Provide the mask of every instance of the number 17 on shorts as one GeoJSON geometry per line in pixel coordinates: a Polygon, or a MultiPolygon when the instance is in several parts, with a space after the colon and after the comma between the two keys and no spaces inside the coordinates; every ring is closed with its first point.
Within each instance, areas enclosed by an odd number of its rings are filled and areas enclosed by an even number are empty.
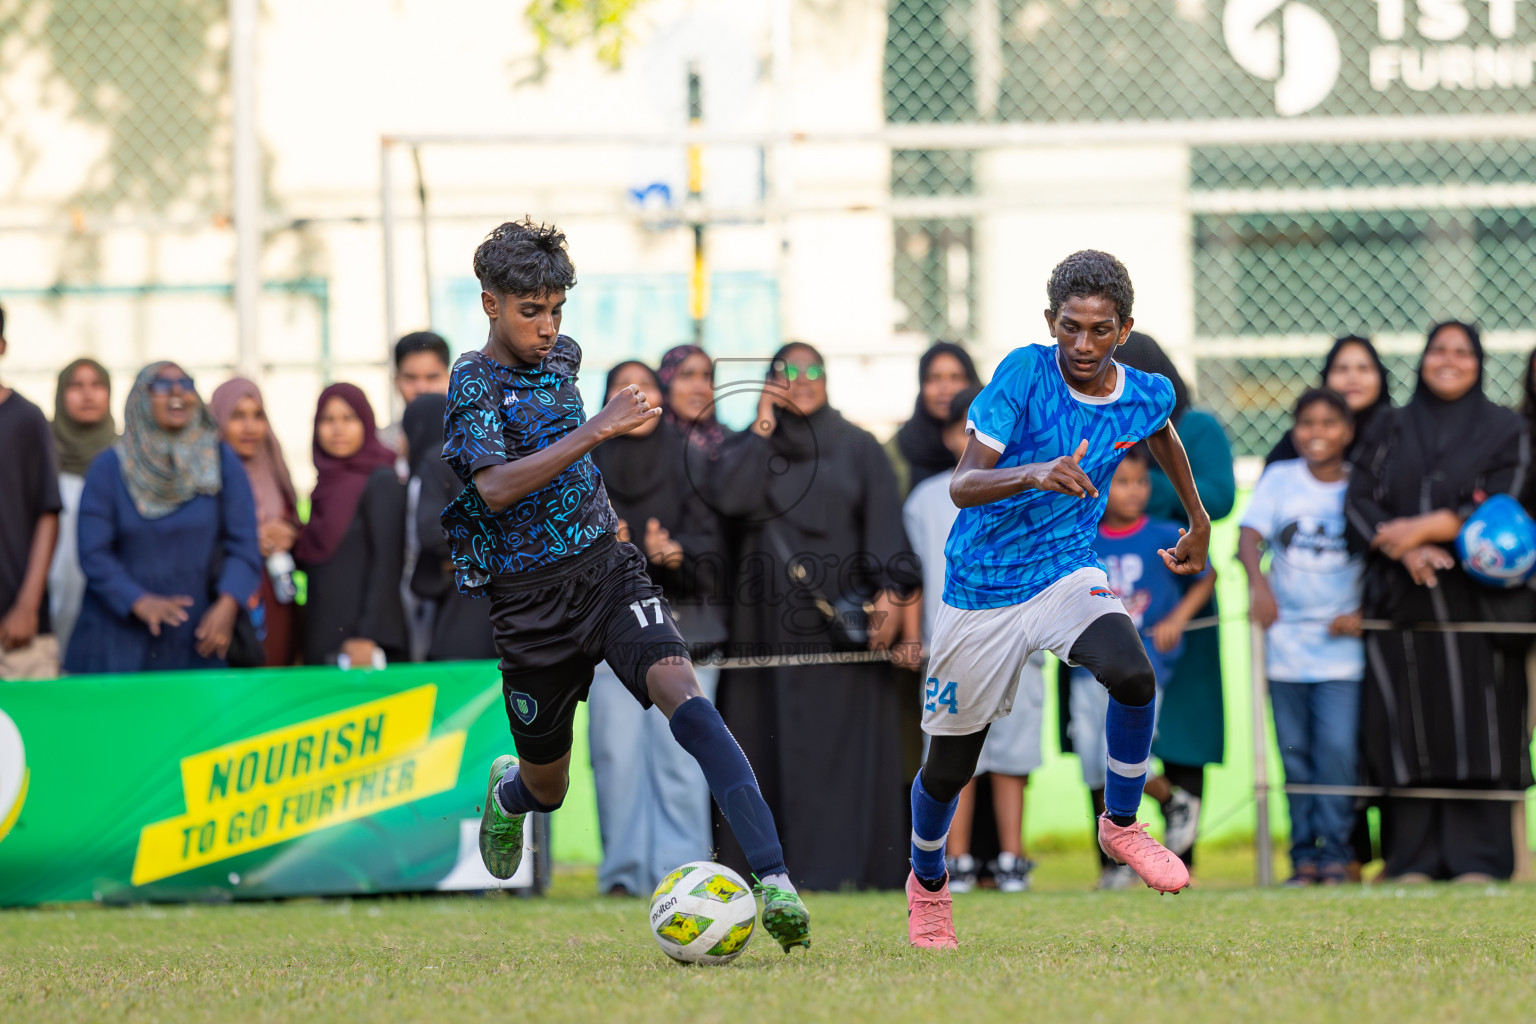
{"type": "Polygon", "coordinates": [[[942,709],[951,714],[958,714],[957,685],[954,681],[942,682],[936,677],[929,677],[926,681],[924,711],[930,714],[938,714],[942,709]]]}

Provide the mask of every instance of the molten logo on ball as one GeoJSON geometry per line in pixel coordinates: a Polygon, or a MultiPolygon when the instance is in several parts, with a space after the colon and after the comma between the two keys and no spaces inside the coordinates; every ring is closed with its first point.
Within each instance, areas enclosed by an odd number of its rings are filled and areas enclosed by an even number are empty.
{"type": "Polygon", "coordinates": [[[733,959],[745,949],[755,927],[757,907],[751,890],[738,874],[713,862],[697,861],[683,865],[663,878],[653,895],[649,917],[653,936],[667,955],[682,962],[704,964],[723,964],[733,959]]]}

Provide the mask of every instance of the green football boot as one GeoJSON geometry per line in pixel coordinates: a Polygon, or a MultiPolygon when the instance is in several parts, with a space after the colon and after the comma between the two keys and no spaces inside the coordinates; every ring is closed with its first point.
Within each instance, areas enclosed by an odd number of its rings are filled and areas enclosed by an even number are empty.
{"type": "Polygon", "coordinates": [[[798,894],[764,882],[754,876],[755,885],[754,893],[764,901],[761,916],[763,927],[781,946],[787,955],[793,947],[810,947],[810,924],[808,911],[798,894]]]}
{"type": "Polygon", "coordinates": [[[495,798],[495,789],[507,772],[518,765],[517,759],[510,755],[502,755],[494,760],[491,768],[479,835],[478,844],[483,863],[491,875],[499,879],[510,879],[517,871],[521,862],[523,850],[523,831],[526,814],[503,815],[495,798]]]}

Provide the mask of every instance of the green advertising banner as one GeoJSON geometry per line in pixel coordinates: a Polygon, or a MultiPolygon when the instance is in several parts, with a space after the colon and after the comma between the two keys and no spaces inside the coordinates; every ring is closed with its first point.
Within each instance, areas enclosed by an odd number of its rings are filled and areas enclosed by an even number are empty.
{"type": "MultiPolygon", "coordinates": [[[[208,899],[504,887],[483,870],[475,844],[487,764],[511,748],[496,665],[478,662],[395,667],[380,672],[302,669],[79,677],[32,683],[0,683],[0,906],[92,899],[111,901],[208,899]]],[[[533,857],[510,886],[533,884],[533,857]]]]}

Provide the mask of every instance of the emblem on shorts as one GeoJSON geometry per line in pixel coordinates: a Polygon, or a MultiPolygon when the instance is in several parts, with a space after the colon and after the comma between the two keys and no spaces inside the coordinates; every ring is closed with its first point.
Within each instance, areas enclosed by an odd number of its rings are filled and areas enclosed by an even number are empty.
{"type": "Polygon", "coordinates": [[[1125,450],[1134,447],[1137,442],[1133,440],[1128,441],[1116,441],[1113,446],[1115,450],[1125,450]]]}
{"type": "Polygon", "coordinates": [[[1106,587],[1096,586],[1091,588],[1089,592],[1090,596],[1105,598],[1114,598],[1114,592],[1106,587]]]}
{"type": "Polygon", "coordinates": [[[514,692],[509,695],[509,705],[516,716],[524,725],[530,724],[537,715],[537,702],[526,693],[514,692]]]}

